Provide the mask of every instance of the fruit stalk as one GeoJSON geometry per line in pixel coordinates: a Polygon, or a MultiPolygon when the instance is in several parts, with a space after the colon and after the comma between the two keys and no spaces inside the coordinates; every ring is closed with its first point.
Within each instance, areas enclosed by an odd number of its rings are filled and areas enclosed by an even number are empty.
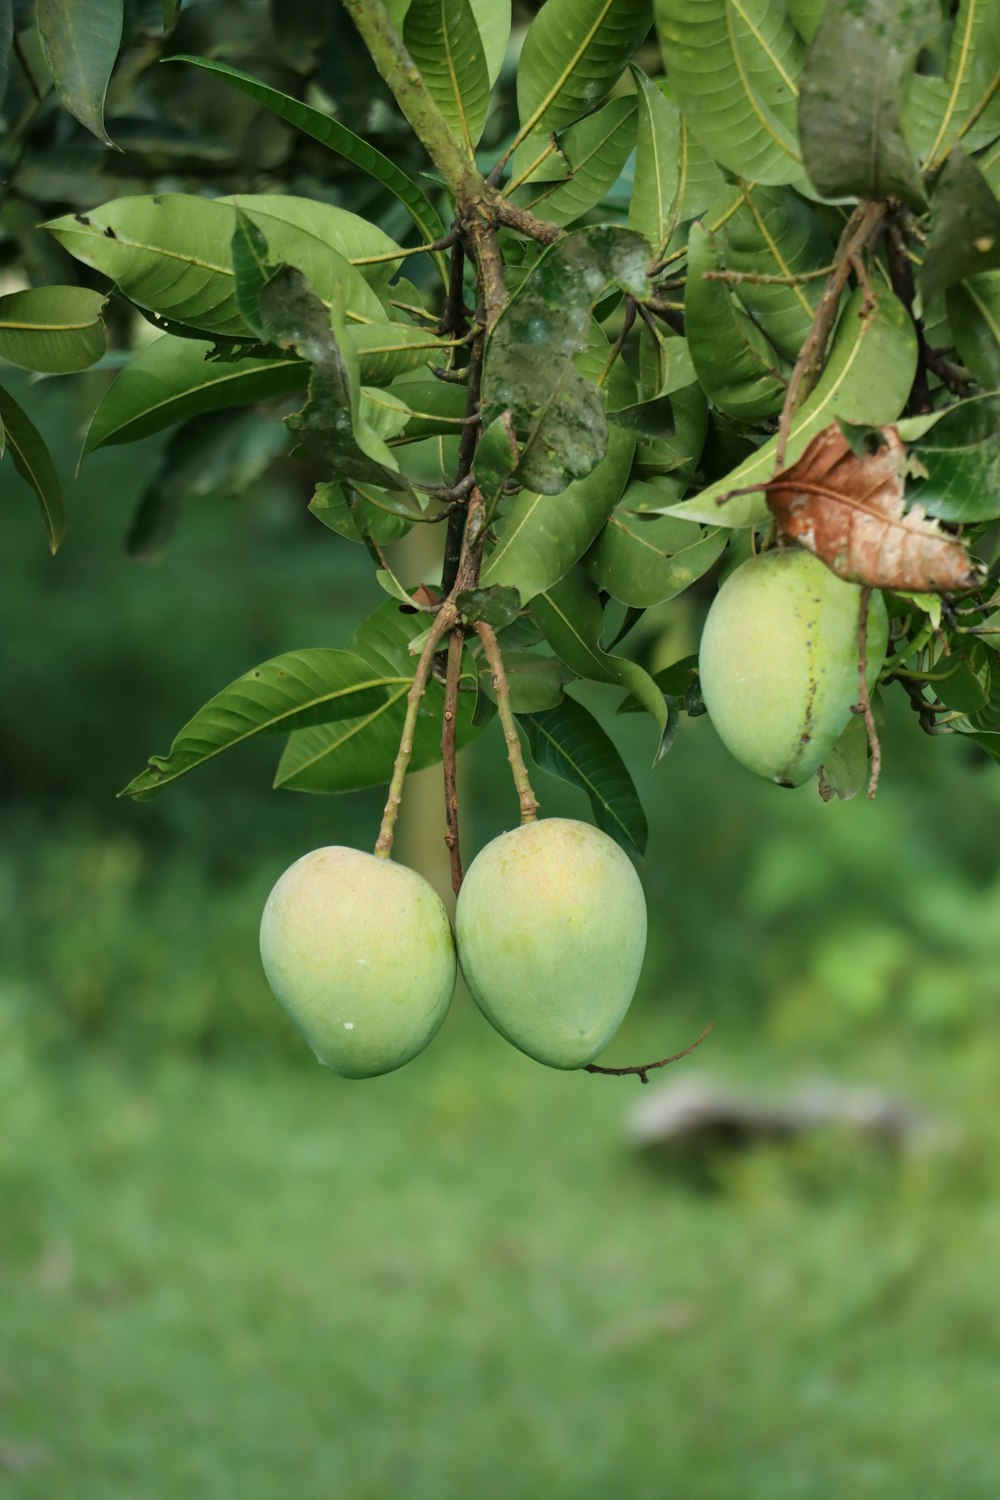
{"type": "Polygon", "coordinates": [[[509,763],[520,803],[522,825],[535,821],[539,805],[531,786],[510,702],[509,685],[496,635],[491,627],[480,621],[474,626],[482,642],[485,654],[492,673],[492,681],[496,695],[498,712],[506,741],[509,763]]]}
{"type": "Polygon", "coordinates": [[[456,897],[462,884],[463,872],[459,837],[456,744],[457,703],[464,635],[462,628],[456,625],[449,639],[441,747],[444,772],[444,784],[446,823],[445,842],[450,855],[452,884],[456,897]]]}

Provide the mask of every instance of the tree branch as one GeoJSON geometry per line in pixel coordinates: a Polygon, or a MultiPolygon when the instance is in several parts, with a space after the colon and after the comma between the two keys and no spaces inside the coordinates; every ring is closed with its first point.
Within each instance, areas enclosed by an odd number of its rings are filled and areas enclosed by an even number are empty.
{"type": "Polygon", "coordinates": [[[581,1071],[612,1076],[622,1076],[637,1075],[643,1085],[649,1083],[648,1073],[676,1062],[687,1056],[700,1046],[713,1028],[714,1023],[709,1023],[697,1039],[682,1051],[660,1060],[641,1065],[635,1065],[617,1068],[603,1066],[593,1063],[585,1065],[581,1071]]]}
{"type": "Polygon", "coordinates": [[[459,832],[456,747],[457,705],[464,637],[463,628],[456,624],[449,638],[441,746],[443,765],[446,823],[445,842],[450,855],[452,886],[457,897],[461,887],[463,874],[459,832]]]}

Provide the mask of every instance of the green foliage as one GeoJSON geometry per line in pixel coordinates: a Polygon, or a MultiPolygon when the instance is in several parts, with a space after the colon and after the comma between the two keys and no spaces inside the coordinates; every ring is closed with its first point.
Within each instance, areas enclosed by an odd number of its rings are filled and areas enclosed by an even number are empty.
{"type": "Polygon", "coordinates": [[[123,0],[36,0],[37,25],[43,51],[54,85],[67,109],[105,145],[113,145],[104,124],[105,97],[122,38],[123,20],[123,0]]]}

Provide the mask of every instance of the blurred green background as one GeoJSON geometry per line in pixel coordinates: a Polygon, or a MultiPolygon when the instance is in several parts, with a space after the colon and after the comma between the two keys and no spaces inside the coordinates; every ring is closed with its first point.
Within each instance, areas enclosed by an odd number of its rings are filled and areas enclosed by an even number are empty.
{"type": "MultiPolygon", "coordinates": [[[[114,795],[207,696],[258,661],[293,646],[342,645],[355,618],[382,602],[364,554],[307,517],[304,479],[287,464],[237,500],[209,494],[189,503],[171,547],[151,566],[127,560],[122,540],[162,442],[95,454],[69,489],[69,534],[50,560],[30,495],[3,464],[0,716],[0,1491],[28,1500],[310,1500],[317,1495],[661,1500],[992,1497],[1000,1493],[996,1416],[1000,1394],[997,944],[1000,776],[973,747],[921,736],[907,709],[890,706],[879,798],[823,806],[812,786],[793,792],[758,783],[725,756],[705,720],[687,721],[666,762],[651,772],[648,728],[594,696],[641,784],[653,828],[642,872],[652,917],[648,962],[633,1011],[605,1061],[636,1062],[682,1048],[712,1019],[710,1040],[654,1086],[714,1077],[772,1098],[810,1077],[877,1085],[917,1104],[939,1123],[924,1148],[896,1155],[847,1130],[712,1157],[699,1175],[640,1158],[627,1140],[625,1115],[649,1094],[632,1081],[546,1071],[505,1045],[461,994],[435,1045],[398,1075],[352,1084],[320,1071],[269,995],[258,965],[255,931],[267,890],[293,858],[322,842],[373,843],[380,793],[323,800],[268,790],[278,745],[247,744],[139,806],[114,795]]],[[[495,724],[462,766],[466,856],[517,816],[495,724]]],[[[30,404],[67,477],[104,374],[34,384],[30,404]]],[[[403,857],[445,883],[438,772],[416,778],[403,819],[403,857]]],[[[695,648],[702,600],[650,611],[639,644],[655,667],[695,648]]],[[[587,816],[583,798],[538,775],[545,811],[587,816]]]]}

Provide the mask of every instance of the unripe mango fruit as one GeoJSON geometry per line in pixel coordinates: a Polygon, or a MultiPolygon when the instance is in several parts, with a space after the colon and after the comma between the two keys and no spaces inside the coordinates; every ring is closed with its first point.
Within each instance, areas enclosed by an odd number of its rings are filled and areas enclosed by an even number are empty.
{"type": "Polygon", "coordinates": [[[456,936],[461,968],[471,993],[485,1016],[514,1046],[540,1062],[559,1069],[576,1069],[595,1059],[619,1026],[631,1002],[643,961],[646,937],[646,909],[641,884],[629,859],[610,838],[590,825],[553,817],[523,825],[496,838],[480,852],[465,875],[456,909],[456,936]]]}
{"type": "MultiPolygon", "coordinates": [[[[786,786],[800,786],[819,768],[847,725],[859,696],[858,645],[861,587],[838,578],[815,556],[799,548],[758,554],[736,568],[723,585],[710,608],[701,639],[699,662],[702,695],[715,729],[731,754],[752,772],[786,786]]],[[[872,591],[867,618],[867,682],[873,687],[885,657],[888,637],[887,613],[881,593],[872,591]]]]}
{"type": "Polygon", "coordinates": [[[454,991],[456,968],[454,941],[445,908],[427,880],[409,868],[352,848],[332,846],[311,851],[293,864],[278,880],[265,904],[260,931],[261,960],[272,991],[304,1035],[320,1062],[346,1078],[372,1077],[402,1067],[429,1043],[442,1023],[454,991]]]}

